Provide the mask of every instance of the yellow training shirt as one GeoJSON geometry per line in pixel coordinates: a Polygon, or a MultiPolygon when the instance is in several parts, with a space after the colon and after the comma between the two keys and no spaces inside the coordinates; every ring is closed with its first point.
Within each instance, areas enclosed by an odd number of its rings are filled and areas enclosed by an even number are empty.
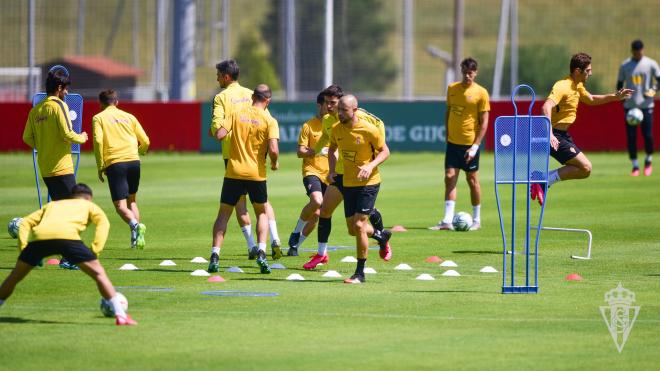
{"type": "MultiPolygon", "coordinates": [[[[321,155],[319,151],[319,154],[312,157],[307,157],[303,158],[302,167],[302,173],[303,177],[314,175],[320,178],[321,181],[327,184],[328,166],[327,156],[321,155]]],[[[318,117],[314,117],[303,124],[298,140],[298,146],[304,146],[314,149],[322,134],[322,125],[321,121],[318,117]]]]}
{"type": "Polygon", "coordinates": [[[133,115],[122,110],[111,104],[101,112],[94,116],[92,123],[93,127],[94,149],[96,160],[98,170],[102,170],[115,163],[139,160],[139,154],[145,154],[149,146],[150,142],[148,137],[139,122],[133,115]]]}
{"type": "Polygon", "coordinates": [[[359,167],[367,164],[373,160],[377,154],[376,150],[385,146],[385,137],[376,127],[365,120],[360,119],[350,128],[346,125],[340,123],[335,125],[332,129],[330,139],[331,145],[336,146],[342,159],[344,171],[343,184],[346,187],[354,187],[379,184],[381,179],[378,168],[374,168],[368,180],[358,180],[359,167]]]}
{"type": "MultiPolygon", "coordinates": [[[[228,85],[227,88],[215,96],[213,104],[213,110],[211,126],[211,132],[214,137],[217,132],[228,117],[234,112],[246,107],[251,106],[252,102],[252,97],[253,91],[240,85],[239,83],[235,81],[228,85]]],[[[228,159],[230,154],[231,140],[232,133],[230,132],[222,139],[222,155],[224,159],[228,159]]]]}
{"type": "Polygon", "coordinates": [[[222,123],[222,127],[229,132],[233,133],[231,139],[231,149],[226,170],[225,177],[235,179],[261,181],[266,180],[266,158],[268,150],[268,140],[273,139],[279,139],[279,129],[277,121],[266,111],[253,106],[249,106],[235,112],[222,123]]]}
{"type": "Polygon", "coordinates": [[[467,88],[463,86],[462,82],[456,82],[449,85],[447,89],[447,108],[448,112],[447,135],[447,141],[454,144],[461,145],[472,145],[478,132],[480,113],[490,111],[489,96],[486,89],[474,82],[467,88]]]}
{"type": "MultiPolygon", "coordinates": [[[[338,115],[325,114],[322,119],[322,135],[314,149],[317,154],[321,153],[321,149],[328,146],[330,142],[330,136],[332,128],[339,123],[338,115]]],[[[365,110],[361,108],[358,108],[357,113],[359,119],[363,120],[377,128],[381,135],[385,138],[385,124],[381,119],[365,110]]],[[[344,170],[341,152],[340,151],[335,170],[337,174],[344,174],[344,170]]]]}
{"type": "Polygon", "coordinates": [[[588,100],[589,93],[584,86],[583,83],[575,83],[569,75],[563,79],[556,82],[553,87],[548,99],[552,100],[556,105],[553,109],[551,115],[551,122],[553,127],[557,126],[557,124],[571,124],[576,120],[577,109],[579,101],[587,102],[588,100]]]}
{"type": "Polygon", "coordinates": [[[56,239],[75,240],[81,240],[80,233],[85,230],[90,220],[96,225],[94,239],[90,249],[98,256],[103,249],[108,236],[110,225],[105,213],[95,204],[84,199],[74,198],[50,202],[42,208],[23,218],[19,228],[18,241],[21,250],[27,246],[28,241],[39,241],[56,239]]]}
{"type": "Polygon", "coordinates": [[[29,146],[37,150],[39,169],[42,177],[48,177],[73,174],[74,168],[71,153],[71,143],[84,143],[85,141],[82,135],[75,132],[68,114],[69,110],[67,104],[55,96],[49,96],[30,110],[23,134],[23,141],[29,146]]]}

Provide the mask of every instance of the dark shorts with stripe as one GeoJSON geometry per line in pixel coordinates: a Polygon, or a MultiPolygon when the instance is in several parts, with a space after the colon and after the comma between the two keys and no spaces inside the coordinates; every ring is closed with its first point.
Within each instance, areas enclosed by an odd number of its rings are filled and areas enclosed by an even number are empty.
{"type": "Polygon", "coordinates": [[[336,176],[334,178],[334,182],[329,185],[331,185],[336,187],[342,194],[344,193],[343,178],[343,174],[336,174],[336,176]]]}
{"type": "Polygon", "coordinates": [[[313,192],[320,192],[324,194],[327,188],[327,185],[321,181],[319,177],[315,175],[310,175],[303,178],[303,184],[305,188],[306,192],[308,196],[313,192]]]}
{"type": "Polygon", "coordinates": [[[140,177],[140,160],[135,161],[121,162],[113,164],[107,167],[105,171],[107,178],[112,200],[115,201],[127,199],[129,195],[135,194],[138,192],[140,177]]]}
{"type": "Polygon", "coordinates": [[[379,190],[380,184],[374,184],[376,185],[371,185],[355,187],[344,187],[343,189],[345,218],[349,218],[358,213],[366,215],[370,215],[374,208],[376,200],[379,190]]]}
{"type": "Polygon", "coordinates": [[[56,176],[48,177],[44,177],[43,180],[47,187],[51,200],[55,201],[70,198],[72,189],[76,184],[76,180],[74,174],[67,174],[65,175],[56,176]]]}
{"type": "Polygon", "coordinates": [[[466,151],[470,149],[472,145],[459,145],[447,142],[445,159],[445,169],[455,168],[463,170],[466,172],[470,172],[479,171],[480,148],[477,152],[474,158],[470,162],[466,162],[466,158],[465,157],[466,151]]]}
{"type": "Polygon", "coordinates": [[[232,206],[236,205],[238,201],[243,195],[248,194],[250,198],[251,203],[257,203],[262,204],[267,202],[267,185],[266,181],[260,181],[236,179],[225,177],[223,183],[221,194],[221,202],[232,206]]]}
{"type": "Polygon", "coordinates": [[[36,266],[46,257],[54,255],[60,255],[73,264],[78,264],[82,262],[92,261],[97,259],[96,255],[80,240],[53,239],[51,240],[42,240],[29,242],[25,249],[21,252],[18,259],[32,266],[36,266]]]}
{"type": "Polygon", "coordinates": [[[551,146],[550,151],[550,155],[560,163],[563,165],[570,160],[576,157],[581,151],[574,143],[572,138],[570,134],[566,131],[558,130],[553,128],[553,135],[558,139],[559,143],[558,149],[554,150],[551,146]]]}

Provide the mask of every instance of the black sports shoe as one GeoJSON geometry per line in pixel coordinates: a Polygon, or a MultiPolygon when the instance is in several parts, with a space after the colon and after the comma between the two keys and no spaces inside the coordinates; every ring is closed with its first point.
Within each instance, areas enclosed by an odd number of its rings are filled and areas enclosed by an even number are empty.
{"type": "Polygon", "coordinates": [[[288,249],[287,256],[298,256],[298,249],[295,247],[291,247],[288,249]]]}
{"type": "Polygon", "coordinates": [[[212,253],[210,259],[209,265],[207,271],[210,273],[219,272],[220,269],[219,264],[219,255],[216,253],[212,253]]]}
{"type": "Polygon", "coordinates": [[[351,276],[351,277],[344,280],[344,283],[349,284],[360,284],[365,282],[365,275],[355,274],[351,276]]]}
{"type": "Polygon", "coordinates": [[[383,230],[381,231],[375,231],[372,237],[378,242],[380,249],[386,249],[388,242],[390,239],[392,235],[391,231],[387,230],[383,230]]]}
{"type": "Polygon", "coordinates": [[[259,249],[258,256],[256,262],[259,267],[262,274],[270,274],[271,270],[266,259],[266,255],[264,251],[260,250],[259,249]]]}
{"type": "Polygon", "coordinates": [[[256,259],[258,255],[258,251],[259,251],[257,246],[254,246],[250,248],[248,252],[248,259],[250,260],[254,260],[256,259]]]}
{"type": "Polygon", "coordinates": [[[375,229],[373,230],[382,231],[384,227],[383,224],[382,217],[379,211],[375,208],[374,208],[372,212],[369,216],[369,220],[372,225],[375,229]]]}
{"type": "Polygon", "coordinates": [[[288,244],[290,248],[296,248],[299,242],[299,241],[301,234],[302,233],[297,233],[293,232],[295,233],[291,233],[290,238],[289,236],[288,244]]]}

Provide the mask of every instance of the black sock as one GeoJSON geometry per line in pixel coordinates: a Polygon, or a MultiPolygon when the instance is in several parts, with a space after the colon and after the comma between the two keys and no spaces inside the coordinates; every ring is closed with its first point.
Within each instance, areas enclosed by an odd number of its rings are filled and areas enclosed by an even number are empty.
{"type": "Polygon", "coordinates": [[[362,259],[358,258],[357,261],[357,265],[355,273],[355,275],[359,275],[364,276],[364,269],[366,262],[367,259],[362,259]]]}
{"type": "Polygon", "coordinates": [[[327,243],[328,239],[331,232],[331,218],[319,218],[318,227],[318,242],[325,243],[327,243]]]}

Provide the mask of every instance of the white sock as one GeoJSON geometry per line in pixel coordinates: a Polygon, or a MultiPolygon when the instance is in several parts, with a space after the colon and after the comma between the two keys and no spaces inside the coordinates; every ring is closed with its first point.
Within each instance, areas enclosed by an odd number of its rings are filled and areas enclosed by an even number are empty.
{"type": "Polygon", "coordinates": [[[299,238],[298,243],[296,247],[297,248],[301,246],[304,241],[307,237],[308,236],[304,236],[301,232],[301,234],[299,238]]]}
{"type": "Polygon", "coordinates": [[[552,170],[551,170],[548,175],[548,187],[552,186],[555,183],[559,181],[561,181],[561,179],[558,173],[558,170],[556,169],[552,170]]]}
{"type": "Polygon", "coordinates": [[[446,200],[445,203],[445,212],[444,217],[442,220],[443,223],[452,223],[453,217],[454,217],[455,201],[450,200],[446,200]]]}
{"type": "Polygon", "coordinates": [[[307,223],[308,222],[301,219],[299,219],[293,233],[301,233],[307,223]]]}
{"type": "Polygon", "coordinates": [[[631,160],[633,168],[639,168],[639,164],[638,159],[633,159],[631,160]]]}
{"type": "Polygon", "coordinates": [[[318,248],[317,253],[322,256],[327,254],[327,243],[318,242],[318,248]]]}
{"type": "Polygon", "coordinates": [[[252,225],[248,224],[240,228],[244,236],[248,250],[252,248],[255,244],[254,240],[251,233],[251,226],[252,225]]]}
{"type": "Polygon", "coordinates": [[[645,162],[647,163],[651,163],[652,161],[652,156],[651,154],[647,154],[645,158],[645,162]]]}
{"type": "Polygon", "coordinates": [[[473,221],[475,222],[479,222],[480,220],[480,213],[481,205],[475,205],[477,206],[473,206],[473,221]]]}
{"type": "Polygon", "coordinates": [[[114,309],[115,315],[118,315],[123,317],[127,316],[122,305],[121,304],[120,299],[118,295],[115,295],[114,297],[110,299],[114,309]]]}
{"type": "Polygon", "coordinates": [[[278,240],[280,240],[277,229],[277,225],[275,220],[274,219],[272,220],[268,220],[269,228],[271,239],[271,241],[278,240]]]}
{"type": "Polygon", "coordinates": [[[218,256],[220,252],[220,248],[216,246],[213,246],[212,249],[212,253],[218,254],[218,256]]]}
{"type": "Polygon", "coordinates": [[[131,219],[128,224],[129,224],[130,228],[132,229],[136,229],[139,224],[139,222],[135,219],[131,219]]]}
{"type": "Polygon", "coordinates": [[[264,242],[259,242],[258,244],[258,248],[259,250],[264,252],[265,254],[266,250],[266,243],[264,242]]]}

